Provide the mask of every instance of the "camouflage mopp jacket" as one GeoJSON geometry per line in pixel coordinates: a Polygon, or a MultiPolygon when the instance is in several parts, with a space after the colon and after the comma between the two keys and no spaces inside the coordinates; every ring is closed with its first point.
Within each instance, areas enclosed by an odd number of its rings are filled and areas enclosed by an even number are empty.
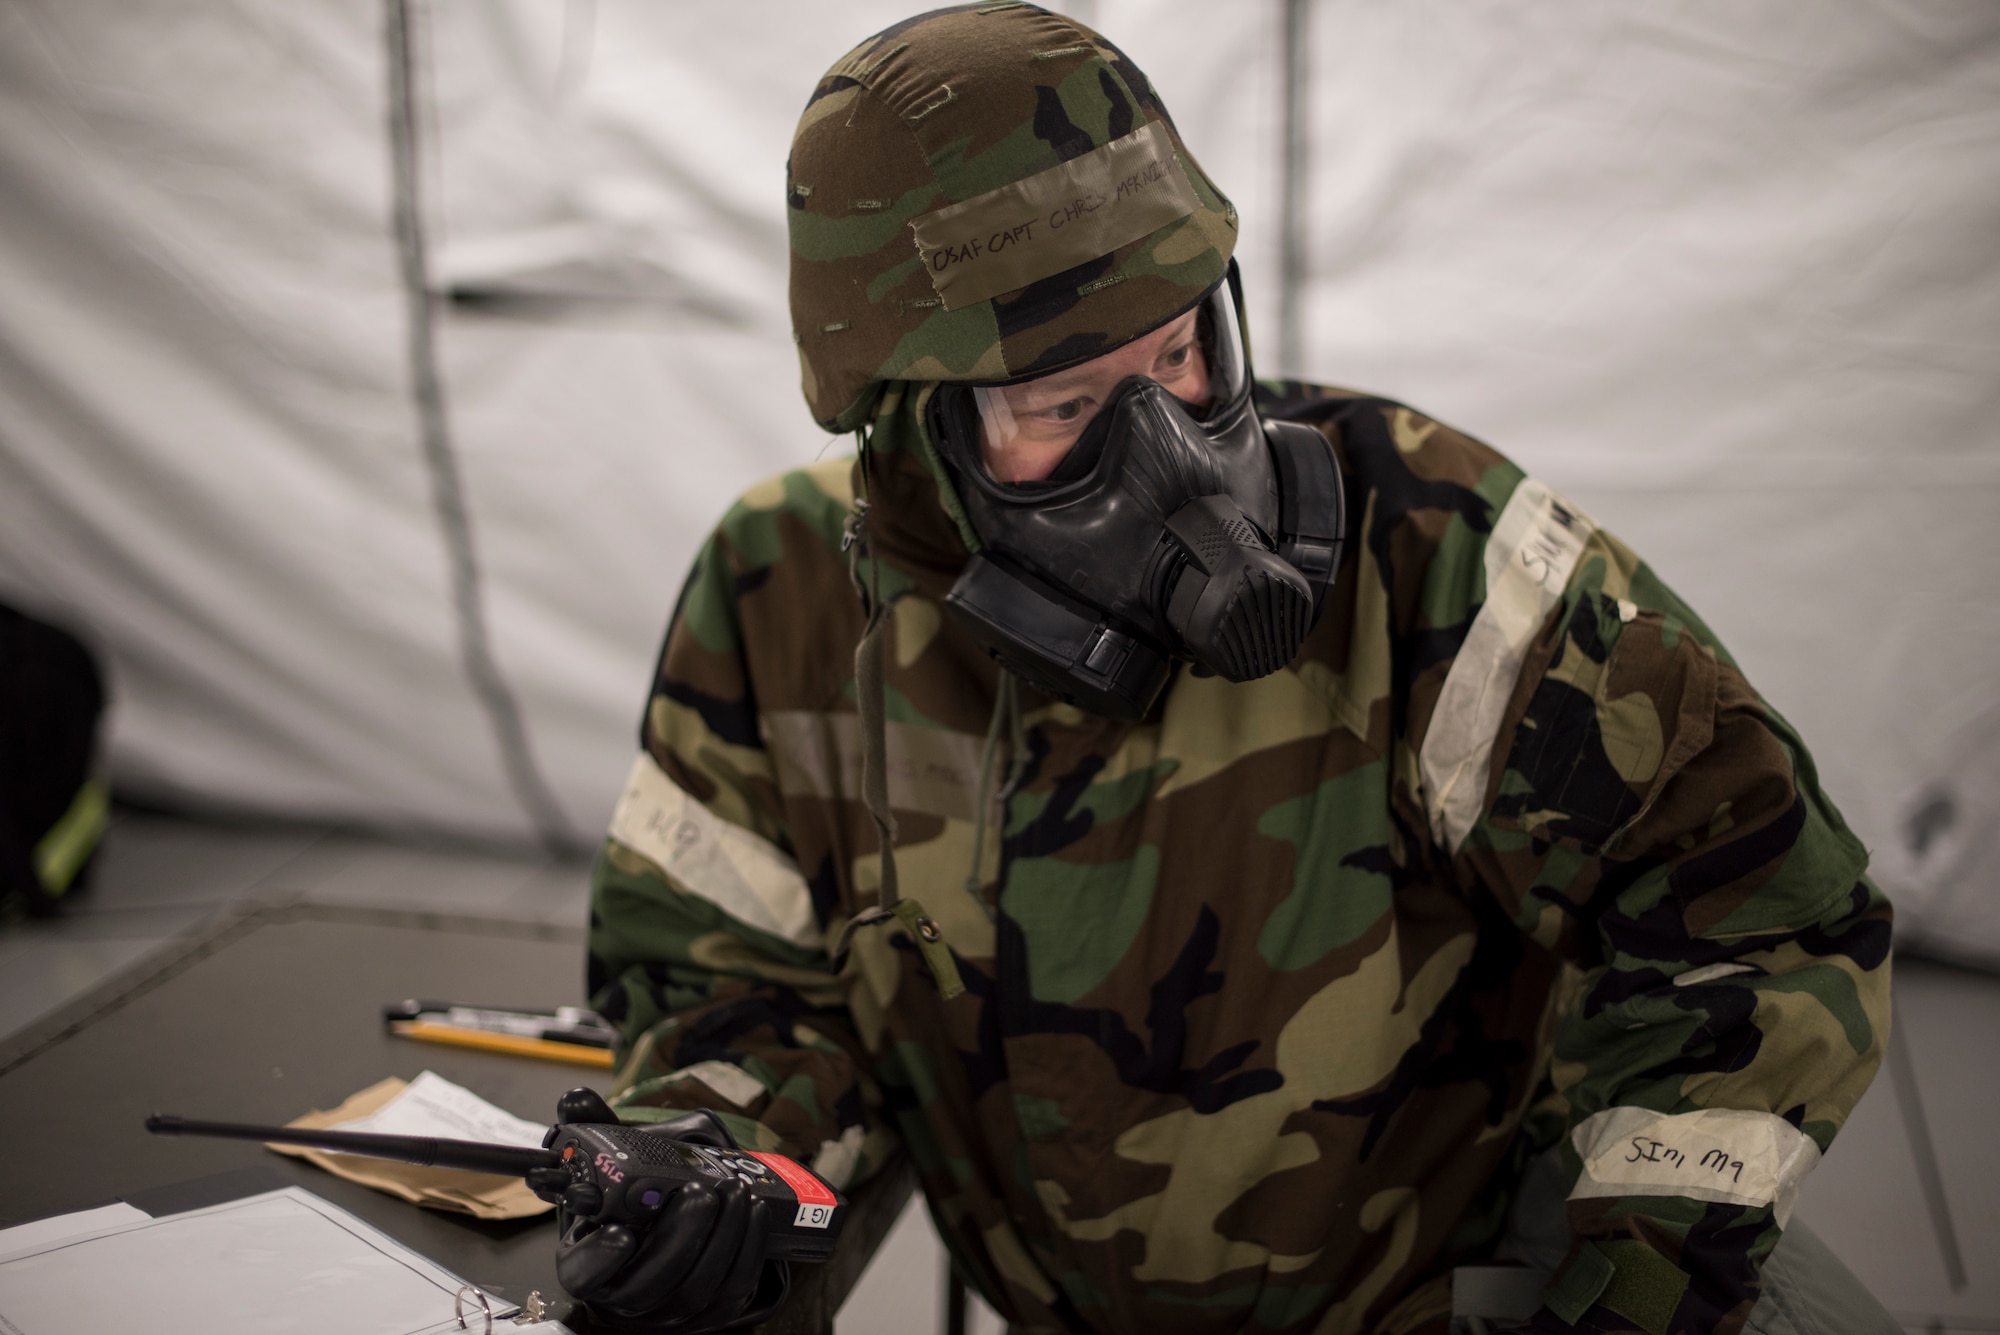
{"type": "Polygon", "coordinates": [[[866,620],[842,548],[858,482],[847,459],[788,473],[746,493],[701,551],[668,630],[630,778],[596,868],[590,946],[592,1000],[624,1033],[614,1104],[633,1122],[696,1106],[718,1109],[747,1146],[783,1151],[848,1184],[907,1151],[955,1264],[1001,1313],[1027,1328],[1103,1332],[1442,1331],[1450,1313],[1450,1267],[1491,1252],[1524,1158],[1560,1144],[1578,1243],[1546,1300],[1571,1322],[1597,1301],[1650,1335],[1736,1327],[1800,1186],[1872,1077],[1887,1038],[1889,911],[1799,739],[1689,609],[1627,547],[1490,448],[1392,402],[1287,383],[1261,389],[1264,412],[1319,427],[1344,470],[1350,535],[1335,589],[1305,648],[1284,671],[1243,685],[1181,672],[1142,724],[1115,723],[1022,689],[1016,727],[997,727],[998,672],[942,611],[968,546],[922,426],[928,386],[892,384],[873,424],[863,539],[894,612],[886,669],[886,762],[902,890],[938,923],[965,990],[949,999],[900,921],[859,930],[836,969],[828,946],[879,890],[876,830],[863,804],[854,651],[866,620]]]}

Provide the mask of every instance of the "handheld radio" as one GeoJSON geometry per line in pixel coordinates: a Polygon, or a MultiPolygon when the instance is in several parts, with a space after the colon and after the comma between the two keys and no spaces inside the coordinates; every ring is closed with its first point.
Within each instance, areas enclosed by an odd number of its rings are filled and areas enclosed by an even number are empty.
{"type": "Polygon", "coordinates": [[[830,1257],[846,1215],[847,1200],[804,1165],[782,1155],[700,1145],[673,1139],[644,1127],[607,1123],[556,1123],[539,1150],[456,1139],[198,1121],[157,1113],[145,1119],[148,1132],[164,1135],[192,1135],[294,1145],[413,1164],[529,1178],[539,1194],[550,1195],[550,1169],[566,1173],[566,1185],[556,1189],[570,1214],[604,1224],[649,1225],[676,1190],[692,1181],[736,1178],[769,1207],[768,1258],[816,1262],[830,1257]]]}

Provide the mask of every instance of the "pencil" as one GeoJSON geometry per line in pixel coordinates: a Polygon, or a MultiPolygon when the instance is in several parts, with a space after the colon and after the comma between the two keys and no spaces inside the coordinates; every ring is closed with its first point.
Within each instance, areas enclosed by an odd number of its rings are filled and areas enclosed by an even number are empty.
{"type": "Polygon", "coordinates": [[[396,1034],[417,1040],[531,1057],[611,1070],[614,1063],[612,1050],[605,1048],[471,1029],[425,1021],[395,1021],[388,1026],[396,1034]]]}

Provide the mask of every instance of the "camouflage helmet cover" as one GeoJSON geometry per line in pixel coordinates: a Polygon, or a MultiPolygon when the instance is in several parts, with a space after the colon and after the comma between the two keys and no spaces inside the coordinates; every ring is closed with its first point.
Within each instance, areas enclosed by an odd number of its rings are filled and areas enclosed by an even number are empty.
{"type": "Polygon", "coordinates": [[[852,430],[868,417],[883,382],[898,380],[996,382],[1043,374],[1097,356],[1183,312],[1224,276],[1236,237],[1236,211],[1195,163],[1145,75],[1111,43],[1072,20],[1015,0],[934,10],[871,36],[831,68],[817,86],[795,132],[788,170],[791,312],[806,399],[817,422],[832,431],[852,430]]]}

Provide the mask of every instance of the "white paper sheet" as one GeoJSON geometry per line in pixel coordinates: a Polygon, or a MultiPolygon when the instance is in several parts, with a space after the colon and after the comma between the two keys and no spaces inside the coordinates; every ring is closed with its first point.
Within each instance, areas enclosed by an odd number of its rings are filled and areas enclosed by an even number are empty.
{"type": "Polygon", "coordinates": [[[11,1255],[61,1239],[102,1231],[108,1227],[148,1221],[153,1217],[123,1201],[35,1221],[0,1230],[0,1256],[11,1255]]]}
{"type": "MultiPolygon", "coordinates": [[[[462,1286],[460,1279],[324,1200],[293,1187],[182,1214],[119,1223],[87,1233],[44,1240],[0,1257],[0,1331],[7,1335],[66,1335],[143,1329],[151,1335],[418,1335],[457,1329],[453,1299],[462,1286]]],[[[515,1308],[489,1296],[497,1317],[511,1315],[515,1308]]]]}
{"type": "Polygon", "coordinates": [[[427,1069],[387,1104],[368,1116],[339,1124],[338,1130],[439,1137],[492,1142],[528,1148],[541,1147],[549,1126],[519,1118],[427,1069]]]}

